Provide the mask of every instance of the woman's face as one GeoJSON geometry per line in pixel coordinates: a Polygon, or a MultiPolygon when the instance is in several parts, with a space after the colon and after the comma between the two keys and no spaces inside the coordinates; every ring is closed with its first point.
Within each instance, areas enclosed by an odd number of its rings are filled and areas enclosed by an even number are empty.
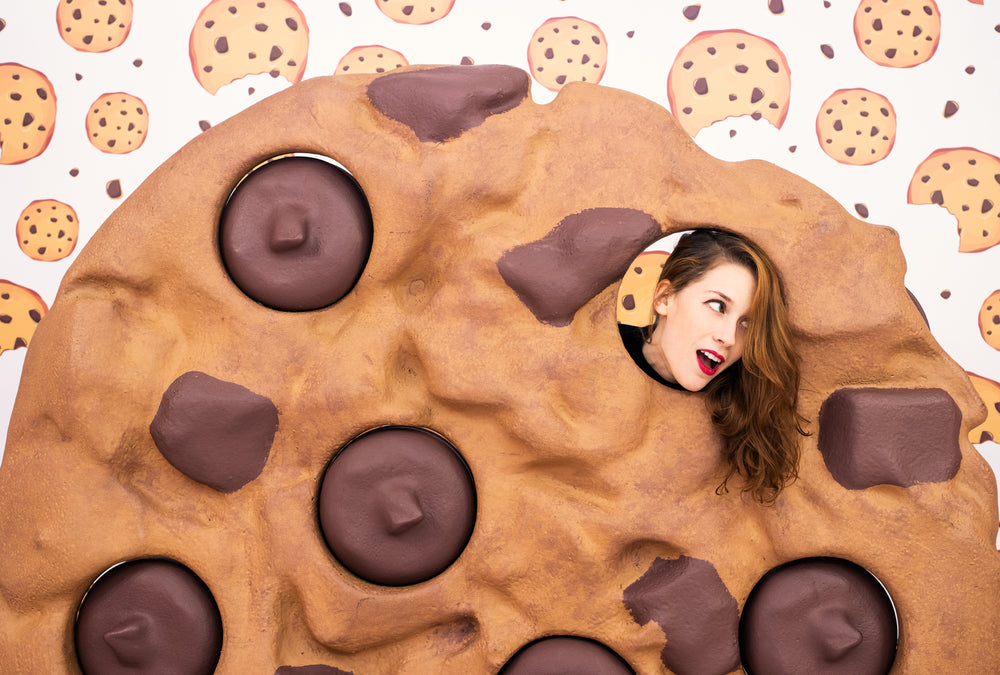
{"type": "Polygon", "coordinates": [[[661,281],[656,290],[653,306],[658,318],[650,343],[644,345],[643,352],[650,365],[667,380],[676,383],[690,391],[699,391],[721,372],[742,358],[751,305],[756,289],[755,277],[746,267],[730,262],[724,262],[710,269],[702,277],[676,292],[672,292],[668,281],[661,281]]]}

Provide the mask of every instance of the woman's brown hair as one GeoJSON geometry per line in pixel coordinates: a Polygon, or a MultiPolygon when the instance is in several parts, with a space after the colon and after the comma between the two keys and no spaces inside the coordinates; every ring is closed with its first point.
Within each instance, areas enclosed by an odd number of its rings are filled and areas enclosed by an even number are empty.
{"type": "Polygon", "coordinates": [[[741,360],[722,372],[705,387],[706,405],[713,421],[723,440],[723,453],[728,465],[727,473],[717,490],[720,494],[728,491],[727,483],[735,474],[743,478],[743,489],[763,504],[772,503],[782,489],[796,479],[799,456],[799,435],[807,435],[802,426],[805,420],[797,410],[800,369],[800,359],[794,345],[782,283],[777,269],[767,255],[754,243],[738,235],[722,231],[701,229],[690,232],[681,237],[665,264],[659,279],[669,281],[670,293],[679,291],[720,263],[729,262],[741,265],[753,273],[757,283],[751,306],[744,350],[741,360]]]}

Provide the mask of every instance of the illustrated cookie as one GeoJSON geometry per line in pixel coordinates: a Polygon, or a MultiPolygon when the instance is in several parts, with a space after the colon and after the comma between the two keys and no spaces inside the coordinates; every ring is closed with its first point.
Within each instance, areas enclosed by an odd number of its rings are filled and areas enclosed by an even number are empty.
{"type": "Polygon", "coordinates": [[[781,50],[770,40],[739,30],[701,32],[678,52],[668,75],[668,97],[671,109],[683,128],[693,137],[702,129],[728,117],[750,115],[755,119],[764,118],[777,128],[782,127],[788,111],[791,80],[787,62],[781,50]]]}
{"type": "Polygon", "coordinates": [[[34,333],[36,327],[48,310],[47,305],[36,292],[7,280],[0,279],[0,355],[5,351],[28,346],[34,333]]]}
{"type": "Polygon", "coordinates": [[[820,146],[827,155],[842,164],[857,165],[869,165],[884,159],[891,152],[896,136],[896,116],[893,106],[884,96],[865,89],[841,89],[833,93],[822,105],[816,119],[816,131],[820,146]]]}
{"type": "Polygon", "coordinates": [[[933,56],[937,48],[941,31],[941,18],[935,0],[861,0],[854,17],[854,31],[856,42],[864,55],[878,65],[903,68],[912,67],[925,62],[933,56]]]}
{"type": "Polygon", "coordinates": [[[336,67],[335,74],[358,73],[376,74],[385,72],[409,65],[407,59],[399,52],[380,45],[356,46],[342,57],[336,67]]]}
{"type": "Polygon", "coordinates": [[[209,93],[214,94],[223,86],[246,75],[268,73],[273,77],[281,76],[293,83],[301,80],[305,69],[308,51],[308,28],[304,14],[292,0],[270,0],[264,3],[253,0],[213,0],[201,12],[192,30],[189,43],[189,54],[194,74],[198,81],[209,93]]]}
{"type": "Polygon", "coordinates": [[[394,21],[404,24],[417,25],[429,24],[444,18],[451,10],[454,4],[454,0],[374,0],[379,10],[394,21]]]}
{"type": "Polygon", "coordinates": [[[132,27],[133,11],[133,0],[60,0],[57,10],[57,23],[60,35],[65,42],[78,51],[87,52],[106,52],[119,46],[126,40],[132,27]]]}
{"type": "Polygon", "coordinates": [[[987,409],[987,418],[982,424],[970,430],[969,439],[971,443],[983,443],[989,441],[1000,442],[1000,383],[990,379],[969,372],[968,375],[976,391],[982,399],[987,409]]]}
{"type": "Polygon", "coordinates": [[[604,33],[596,24],[572,16],[547,19],[533,34],[528,47],[528,60],[530,73],[544,88],[557,92],[568,82],[577,81],[597,83],[602,79],[608,60],[608,46],[604,33]]]}
{"type": "Polygon", "coordinates": [[[652,299],[659,276],[668,253],[660,251],[646,251],[639,255],[623,277],[618,291],[617,318],[618,323],[634,326],[649,326],[652,322],[652,299]]]}
{"type": "Polygon", "coordinates": [[[35,200],[21,212],[16,225],[16,232],[18,243],[22,251],[33,259],[41,261],[56,261],[64,258],[71,254],[77,243],[79,231],[79,223],[77,214],[71,206],[53,199],[35,200]]]}
{"type": "Polygon", "coordinates": [[[992,293],[983,303],[979,312],[978,321],[980,331],[983,338],[989,346],[1000,351],[1000,289],[992,293]]]}
{"type": "Polygon", "coordinates": [[[148,111],[143,101],[134,95],[120,92],[102,94],[90,107],[86,119],[86,128],[88,139],[93,146],[104,152],[114,154],[125,154],[138,149],[144,142],[148,131],[149,119],[148,111]]]}
{"type": "Polygon", "coordinates": [[[907,201],[912,204],[935,204],[944,208],[958,219],[959,252],[976,252],[985,250],[1000,243],[1000,178],[1000,158],[970,147],[937,149],[918,165],[909,183],[907,201]]]}
{"type": "Polygon", "coordinates": [[[52,138],[56,117],[56,96],[51,83],[45,75],[40,72],[16,63],[0,63],[0,164],[19,164],[37,156],[45,150],[52,138]]]}

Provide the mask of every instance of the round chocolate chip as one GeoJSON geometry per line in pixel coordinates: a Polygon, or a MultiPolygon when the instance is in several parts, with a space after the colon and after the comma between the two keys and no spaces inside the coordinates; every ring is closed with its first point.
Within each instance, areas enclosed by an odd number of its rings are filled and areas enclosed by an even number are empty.
{"type": "Polygon", "coordinates": [[[249,297],[273,309],[289,311],[315,310],[335,303],[351,290],[361,275],[371,250],[373,231],[371,215],[366,197],[348,172],[324,160],[300,156],[274,160],[255,170],[238,185],[223,211],[220,227],[220,245],[223,262],[234,282],[249,297]]]}
{"type": "Polygon", "coordinates": [[[156,558],[145,558],[130,561],[113,567],[98,578],[85,596],[79,610],[75,631],[75,647],[81,669],[85,675],[130,672],[165,672],[194,675],[213,672],[220,656],[222,641],[222,625],[219,611],[211,592],[191,570],[171,560],[156,558]]]}
{"type": "Polygon", "coordinates": [[[371,431],[352,441],[340,451],[329,465],[323,477],[319,501],[319,517],[322,533],[333,555],[353,574],[373,583],[389,586],[409,585],[425,581],[441,573],[459,557],[471,537],[476,517],[476,492],[470,471],[454,446],[437,434],[420,428],[389,426],[371,431]]]}
{"type": "Polygon", "coordinates": [[[619,655],[609,648],[593,640],[571,636],[552,636],[529,644],[516,653],[500,670],[500,675],[542,675],[552,673],[576,673],[590,675],[634,675],[634,671],[619,655]]]}
{"type": "Polygon", "coordinates": [[[852,562],[835,558],[806,558],[783,565],[766,574],[750,593],[741,618],[739,636],[742,663],[750,675],[820,672],[831,675],[884,675],[889,672],[895,658],[898,626],[892,602],[884,588],[869,572],[852,562]]]}

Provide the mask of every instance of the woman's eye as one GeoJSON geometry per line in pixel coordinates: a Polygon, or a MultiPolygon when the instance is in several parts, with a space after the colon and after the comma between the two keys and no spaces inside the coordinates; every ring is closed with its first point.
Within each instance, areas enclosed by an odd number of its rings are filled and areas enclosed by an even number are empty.
{"type": "Polygon", "coordinates": [[[725,309],[725,303],[720,300],[709,300],[707,304],[715,311],[719,313],[724,313],[725,309]]]}

